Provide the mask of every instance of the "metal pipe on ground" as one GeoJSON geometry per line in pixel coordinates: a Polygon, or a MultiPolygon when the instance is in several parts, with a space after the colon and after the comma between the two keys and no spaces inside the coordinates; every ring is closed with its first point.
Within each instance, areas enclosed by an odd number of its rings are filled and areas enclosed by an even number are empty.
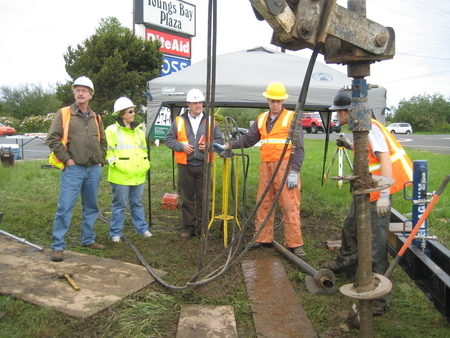
{"type": "Polygon", "coordinates": [[[304,272],[307,274],[306,279],[306,285],[309,291],[314,294],[330,294],[335,293],[337,288],[335,284],[335,275],[331,270],[327,269],[323,269],[319,271],[315,269],[302,260],[276,241],[274,241],[273,245],[277,251],[297,266],[304,272]]]}

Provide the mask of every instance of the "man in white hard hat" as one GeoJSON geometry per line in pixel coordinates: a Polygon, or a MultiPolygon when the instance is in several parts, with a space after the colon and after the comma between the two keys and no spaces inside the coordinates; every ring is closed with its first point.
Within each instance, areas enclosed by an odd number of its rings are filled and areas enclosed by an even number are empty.
{"type": "Polygon", "coordinates": [[[109,234],[113,242],[121,242],[122,230],[125,218],[125,210],[129,202],[131,219],[137,234],[147,238],[153,235],[148,231],[149,226],[145,219],[145,212],[142,200],[147,174],[150,167],[146,137],[142,128],[142,124],[135,121],[135,106],[131,100],[126,97],[121,97],[115,101],[113,115],[118,116],[115,123],[107,127],[105,131],[108,145],[106,156],[108,163],[108,180],[111,184],[113,196],[111,207],[110,228],[109,234]]]}
{"type": "Polygon", "coordinates": [[[50,163],[62,169],[60,180],[60,192],[52,230],[52,239],[53,237],[51,260],[58,262],[64,259],[63,252],[66,248],[65,236],[70,226],[73,209],[79,195],[81,194],[83,209],[81,232],[81,245],[93,249],[106,249],[103,245],[96,243],[93,228],[98,216],[97,196],[107,147],[105,132],[100,116],[89,107],[89,102],[92,98],[94,93],[94,85],[89,78],[83,76],[76,79],[72,85],[75,101],[71,106],[62,108],[57,111],[48,132],[46,142],[54,155],[49,159],[50,163]]]}
{"type": "MultiPolygon", "coordinates": [[[[289,96],[284,85],[279,82],[273,82],[268,85],[263,95],[267,100],[269,107],[269,111],[262,113],[251,127],[249,131],[240,138],[224,146],[225,149],[247,148],[253,146],[260,140],[261,161],[259,175],[260,176],[257,197],[259,201],[264,191],[269,184],[271,176],[276,172],[275,178],[256,213],[255,222],[255,234],[259,232],[266,218],[266,224],[257,237],[254,244],[250,249],[255,249],[264,246],[271,246],[274,240],[274,212],[268,216],[269,211],[282,181],[286,171],[290,172],[279,198],[279,203],[281,207],[284,230],[284,245],[299,258],[305,258],[305,253],[303,247],[304,243],[302,238],[300,214],[300,181],[299,174],[304,158],[303,133],[301,127],[291,163],[287,166],[291,155],[291,149],[293,145],[289,143],[283,158],[281,158],[283,148],[286,142],[294,112],[288,110],[283,107],[283,103],[289,96]],[[274,170],[280,160],[281,165],[278,171],[274,170]]],[[[220,145],[213,145],[222,150],[220,145]]]]}
{"type": "MultiPolygon", "coordinates": [[[[174,151],[175,160],[178,166],[178,188],[182,201],[181,207],[182,211],[182,221],[184,229],[182,236],[180,237],[187,240],[194,236],[201,235],[203,192],[205,151],[206,117],[203,108],[204,97],[202,93],[199,89],[191,89],[188,93],[186,98],[188,110],[179,116],[175,118],[165,138],[165,144],[174,151]]],[[[212,118],[209,125],[213,125],[212,141],[219,144],[223,143],[220,127],[212,118]]]]}

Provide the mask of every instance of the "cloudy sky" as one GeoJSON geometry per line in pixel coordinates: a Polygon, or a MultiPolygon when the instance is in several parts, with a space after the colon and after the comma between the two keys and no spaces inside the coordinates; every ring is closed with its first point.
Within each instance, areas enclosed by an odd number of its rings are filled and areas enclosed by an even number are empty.
{"type": "MultiPolygon", "coordinates": [[[[69,77],[65,71],[63,56],[69,46],[75,46],[94,33],[101,19],[112,16],[117,17],[124,26],[132,28],[133,0],[79,0],[75,1],[53,0],[0,0],[0,86],[16,87],[27,83],[40,84],[44,87],[52,86],[57,82],[65,82],[69,77]]],[[[450,0],[367,0],[367,17],[372,20],[385,26],[393,27],[396,33],[396,54],[393,60],[384,61],[371,65],[371,76],[367,77],[368,83],[376,84],[387,88],[387,106],[397,106],[399,101],[416,95],[440,93],[450,100],[450,9],[450,0]]],[[[272,30],[265,21],[260,22],[255,17],[248,0],[218,0],[218,55],[260,46],[277,49],[277,47],[270,44],[272,30]]],[[[207,58],[207,0],[185,0],[196,6],[197,16],[196,36],[192,40],[192,64],[207,58]]],[[[289,52],[299,56],[309,58],[311,50],[304,50],[297,52],[289,52]]],[[[346,74],[347,68],[341,65],[330,65],[346,74]]],[[[337,3],[346,8],[347,0],[342,0],[337,3]]],[[[318,62],[323,62],[323,56],[319,55],[318,62]]]]}

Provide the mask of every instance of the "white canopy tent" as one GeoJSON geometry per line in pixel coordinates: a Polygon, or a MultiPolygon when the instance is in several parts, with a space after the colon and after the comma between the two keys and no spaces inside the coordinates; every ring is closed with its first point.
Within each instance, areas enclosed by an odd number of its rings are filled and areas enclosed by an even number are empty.
{"type": "MultiPolygon", "coordinates": [[[[215,107],[243,107],[264,108],[268,107],[266,98],[261,95],[269,83],[278,81],[284,84],[290,97],[284,101],[284,106],[289,109],[295,109],[309,60],[304,58],[261,47],[220,55],[216,59],[216,74],[215,107]]],[[[172,116],[176,115],[182,107],[186,106],[186,93],[193,88],[198,88],[206,95],[207,60],[203,60],[180,71],[148,81],[147,86],[147,125],[152,127],[162,107],[169,107],[172,111],[172,116]]],[[[338,90],[344,86],[351,84],[351,79],[344,74],[324,64],[316,62],[312,76],[305,106],[305,110],[326,112],[331,105],[338,90]]],[[[383,123],[386,104],[386,88],[378,87],[368,92],[369,106],[373,111],[377,119],[383,123]]]]}

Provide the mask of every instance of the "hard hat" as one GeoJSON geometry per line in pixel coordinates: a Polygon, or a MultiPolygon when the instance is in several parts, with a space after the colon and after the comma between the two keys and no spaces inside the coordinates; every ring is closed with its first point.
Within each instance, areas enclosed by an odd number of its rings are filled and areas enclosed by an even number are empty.
{"type": "Polygon", "coordinates": [[[121,111],[128,108],[135,107],[136,107],[131,100],[126,97],[121,97],[115,101],[114,106],[114,111],[112,115],[116,115],[121,111]]]}
{"type": "Polygon", "coordinates": [[[290,96],[286,93],[286,89],[285,87],[282,83],[278,82],[273,82],[267,86],[266,90],[263,94],[264,97],[275,100],[283,100],[288,98],[290,96]]]}
{"type": "Polygon", "coordinates": [[[329,109],[332,110],[342,110],[349,109],[352,102],[352,98],[350,92],[343,89],[340,89],[334,99],[333,104],[329,109]]]}
{"type": "Polygon", "coordinates": [[[194,89],[196,88],[192,89],[187,93],[186,102],[201,102],[205,101],[205,99],[202,92],[198,89],[194,89]]]}
{"type": "Polygon", "coordinates": [[[81,76],[76,79],[72,85],[72,90],[77,86],[84,86],[89,88],[93,91],[91,92],[94,93],[94,86],[92,82],[89,78],[85,76],[81,76]]]}

